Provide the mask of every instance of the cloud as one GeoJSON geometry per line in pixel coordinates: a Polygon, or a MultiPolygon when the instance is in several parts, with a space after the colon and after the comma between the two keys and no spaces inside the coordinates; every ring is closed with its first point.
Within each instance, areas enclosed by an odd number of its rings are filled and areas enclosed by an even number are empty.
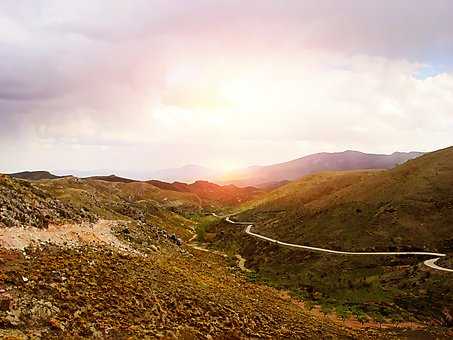
{"type": "Polygon", "coordinates": [[[41,166],[59,168],[59,159],[80,168],[137,166],[158,168],[198,162],[213,166],[222,158],[226,162],[242,164],[281,161],[311,152],[352,148],[378,152],[415,149],[428,150],[451,144],[453,101],[453,73],[452,2],[439,0],[424,2],[400,0],[389,2],[361,1],[246,1],[114,1],[88,1],[66,2],[45,0],[27,1],[5,1],[0,6],[0,165],[5,168],[41,166]],[[7,157],[15,149],[20,156],[13,162],[7,157]],[[118,165],[116,160],[121,152],[128,161],[118,165]]]}

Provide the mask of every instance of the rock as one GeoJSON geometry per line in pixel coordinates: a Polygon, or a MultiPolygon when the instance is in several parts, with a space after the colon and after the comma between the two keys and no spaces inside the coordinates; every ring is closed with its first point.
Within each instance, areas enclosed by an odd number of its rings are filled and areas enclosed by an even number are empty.
{"type": "Polygon", "coordinates": [[[12,302],[12,298],[8,295],[4,294],[5,295],[0,296],[0,310],[3,311],[9,311],[11,307],[12,302]]]}
{"type": "Polygon", "coordinates": [[[59,330],[64,330],[64,327],[62,326],[60,321],[56,319],[53,318],[49,320],[49,325],[53,328],[59,330]]]}
{"type": "Polygon", "coordinates": [[[445,326],[452,326],[453,324],[453,317],[450,313],[449,309],[446,306],[442,311],[443,318],[445,321],[445,326]]]}
{"type": "Polygon", "coordinates": [[[170,330],[168,331],[167,332],[167,337],[170,339],[178,339],[178,338],[174,332],[170,330]]]}
{"type": "Polygon", "coordinates": [[[151,249],[156,252],[158,252],[158,248],[154,245],[151,245],[150,248],[151,249]]]}
{"type": "Polygon", "coordinates": [[[217,233],[205,233],[204,240],[206,242],[210,242],[214,241],[217,235],[217,233]]]}

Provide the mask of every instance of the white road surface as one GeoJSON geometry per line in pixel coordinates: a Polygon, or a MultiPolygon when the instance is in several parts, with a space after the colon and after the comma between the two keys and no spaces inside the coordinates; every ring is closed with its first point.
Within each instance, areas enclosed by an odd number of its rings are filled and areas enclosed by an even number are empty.
{"type": "MultiPolygon", "coordinates": [[[[242,225],[247,225],[245,232],[249,235],[267,241],[280,245],[296,248],[305,249],[311,251],[320,252],[343,255],[366,255],[370,256],[381,255],[391,255],[395,256],[406,255],[411,255],[434,256],[435,258],[424,261],[425,265],[433,269],[448,272],[453,272],[453,269],[444,268],[435,264],[441,257],[445,257],[447,255],[442,253],[428,252],[360,252],[354,252],[340,251],[316,247],[307,246],[283,242],[252,232],[251,229],[254,223],[250,222],[237,222],[230,219],[231,214],[225,218],[228,223],[242,225]]],[[[221,217],[214,214],[213,215],[217,217],[221,217]]]]}

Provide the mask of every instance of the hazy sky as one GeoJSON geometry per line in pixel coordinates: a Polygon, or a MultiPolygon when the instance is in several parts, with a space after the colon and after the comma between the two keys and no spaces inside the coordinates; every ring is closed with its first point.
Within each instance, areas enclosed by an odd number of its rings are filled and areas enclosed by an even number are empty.
{"type": "Polygon", "coordinates": [[[446,0],[268,1],[213,1],[180,0],[82,1],[0,0],[0,172],[30,169],[156,169],[195,163],[222,169],[284,161],[314,152],[353,149],[370,152],[425,151],[453,145],[453,1],[446,0]]]}

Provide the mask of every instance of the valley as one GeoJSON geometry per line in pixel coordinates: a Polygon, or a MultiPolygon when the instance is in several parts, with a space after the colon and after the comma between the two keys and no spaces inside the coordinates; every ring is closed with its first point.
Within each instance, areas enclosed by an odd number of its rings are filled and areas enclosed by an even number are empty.
{"type": "Polygon", "coordinates": [[[1,174],[0,187],[2,194],[0,241],[0,338],[25,339],[31,337],[59,338],[63,337],[102,338],[148,337],[155,338],[217,338],[272,337],[299,338],[314,337],[357,338],[356,331],[319,318],[298,307],[297,301],[272,288],[248,282],[235,263],[235,259],[204,252],[184,243],[193,236],[196,223],[184,216],[203,216],[199,200],[189,194],[163,191],[146,183],[128,183],[72,178],[32,181],[16,180],[1,174]]]}
{"type": "Polygon", "coordinates": [[[450,324],[449,315],[453,305],[451,267],[452,246],[451,231],[453,212],[452,180],[453,176],[453,149],[449,148],[420,157],[388,171],[363,171],[327,172],[306,176],[242,205],[238,214],[208,228],[213,248],[225,250],[229,254],[239,253],[246,259],[247,267],[253,270],[252,279],[279,288],[288,289],[308,303],[320,306],[327,312],[345,316],[352,315],[363,320],[415,320],[450,324]]]}
{"type": "Polygon", "coordinates": [[[423,338],[451,335],[452,278],[450,230],[452,193],[450,189],[451,148],[426,155],[390,170],[358,170],[320,173],[306,176],[276,188],[260,189],[249,187],[223,186],[203,181],[191,184],[132,180],[115,176],[96,176],[83,179],[71,176],[51,178],[47,175],[27,173],[33,180],[0,175],[1,209],[0,219],[1,277],[0,287],[2,336],[44,336],[121,337],[127,335],[175,338],[225,337],[230,338],[259,337],[311,338],[320,337],[343,338],[405,338],[417,334],[423,338]],[[417,233],[407,231],[416,225],[417,233]],[[413,214],[421,208],[424,214],[413,214]]]}
{"type": "Polygon", "coordinates": [[[109,0],[2,0],[0,10],[0,340],[82,339],[131,340],[300,340],[451,340],[453,333],[453,1],[361,0],[234,1],[230,0],[115,1],[109,0]]]}

